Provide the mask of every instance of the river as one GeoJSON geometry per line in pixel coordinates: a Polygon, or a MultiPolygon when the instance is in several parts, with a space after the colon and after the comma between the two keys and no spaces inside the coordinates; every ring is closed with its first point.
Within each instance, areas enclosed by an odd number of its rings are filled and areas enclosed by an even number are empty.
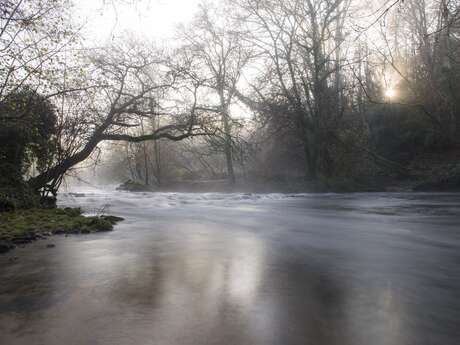
{"type": "Polygon", "coordinates": [[[133,193],[96,190],[79,190],[76,194],[62,193],[60,205],[79,205],[88,213],[105,212],[127,218],[113,232],[88,235],[57,236],[31,244],[0,256],[0,344],[5,345],[207,345],[288,345],[292,344],[389,345],[460,344],[460,194],[265,194],[241,194],[133,193]],[[46,248],[51,242],[55,248],[46,248]]]}

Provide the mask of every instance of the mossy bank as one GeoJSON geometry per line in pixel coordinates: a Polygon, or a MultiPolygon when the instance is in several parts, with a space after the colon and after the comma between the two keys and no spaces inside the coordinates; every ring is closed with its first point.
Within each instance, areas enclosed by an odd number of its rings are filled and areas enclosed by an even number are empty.
{"type": "Polygon", "coordinates": [[[0,253],[13,249],[16,245],[20,245],[55,234],[85,234],[109,231],[113,230],[115,224],[124,219],[119,217],[102,215],[103,216],[84,216],[79,208],[66,208],[44,209],[34,208],[0,213],[0,253]]]}

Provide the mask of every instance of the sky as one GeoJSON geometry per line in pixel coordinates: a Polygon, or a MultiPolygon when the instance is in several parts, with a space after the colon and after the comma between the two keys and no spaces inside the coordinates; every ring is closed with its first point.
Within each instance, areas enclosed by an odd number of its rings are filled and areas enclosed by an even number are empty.
{"type": "Polygon", "coordinates": [[[133,33],[139,36],[158,41],[166,41],[174,36],[175,28],[178,24],[185,23],[191,20],[198,7],[200,0],[79,0],[75,2],[75,9],[80,22],[85,23],[83,33],[89,44],[101,44],[106,43],[111,40],[119,38],[128,33],[133,33]]]}

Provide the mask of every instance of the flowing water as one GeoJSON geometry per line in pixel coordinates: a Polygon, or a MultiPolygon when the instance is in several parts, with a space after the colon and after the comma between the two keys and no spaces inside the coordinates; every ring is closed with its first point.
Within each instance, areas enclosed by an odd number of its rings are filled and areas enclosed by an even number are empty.
{"type": "Polygon", "coordinates": [[[460,344],[460,194],[357,194],[287,195],[152,193],[135,193],[100,191],[81,191],[75,194],[62,194],[60,205],[78,205],[90,213],[105,212],[127,218],[113,232],[78,236],[57,236],[31,244],[0,256],[0,344],[67,345],[79,344],[100,345],[204,345],[208,344],[239,345],[339,344],[344,345],[460,344]],[[49,243],[55,244],[55,248],[46,248],[49,243]]]}

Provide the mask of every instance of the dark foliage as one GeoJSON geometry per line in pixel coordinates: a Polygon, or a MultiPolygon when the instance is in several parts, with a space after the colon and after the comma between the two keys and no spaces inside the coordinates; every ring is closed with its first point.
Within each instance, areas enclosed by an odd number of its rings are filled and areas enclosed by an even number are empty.
{"type": "Polygon", "coordinates": [[[31,172],[32,168],[39,172],[45,171],[53,160],[56,149],[56,116],[54,108],[51,103],[35,92],[29,89],[25,89],[17,93],[11,95],[0,104],[0,210],[9,210],[17,208],[36,206],[39,201],[38,196],[28,186],[24,180],[24,176],[31,172]]]}

